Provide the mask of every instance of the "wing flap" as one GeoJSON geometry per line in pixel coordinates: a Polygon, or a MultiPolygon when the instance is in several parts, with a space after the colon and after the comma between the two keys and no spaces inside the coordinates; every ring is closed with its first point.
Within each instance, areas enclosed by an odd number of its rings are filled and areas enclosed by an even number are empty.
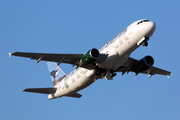
{"type": "Polygon", "coordinates": [[[49,94],[55,93],[57,88],[27,88],[22,91],[27,92],[31,92],[36,93],[49,94]]]}

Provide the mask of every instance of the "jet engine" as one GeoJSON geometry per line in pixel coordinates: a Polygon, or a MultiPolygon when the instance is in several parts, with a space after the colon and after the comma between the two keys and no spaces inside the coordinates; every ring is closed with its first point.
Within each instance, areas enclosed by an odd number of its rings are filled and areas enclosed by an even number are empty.
{"type": "Polygon", "coordinates": [[[99,58],[100,54],[98,50],[94,48],[92,49],[91,49],[87,52],[85,53],[81,59],[82,64],[87,65],[85,64],[89,64],[93,62],[99,58]]]}
{"type": "Polygon", "coordinates": [[[135,71],[137,72],[141,72],[147,70],[152,66],[153,66],[154,62],[154,61],[153,57],[149,56],[145,56],[144,58],[140,59],[138,63],[134,66],[135,71]]]}

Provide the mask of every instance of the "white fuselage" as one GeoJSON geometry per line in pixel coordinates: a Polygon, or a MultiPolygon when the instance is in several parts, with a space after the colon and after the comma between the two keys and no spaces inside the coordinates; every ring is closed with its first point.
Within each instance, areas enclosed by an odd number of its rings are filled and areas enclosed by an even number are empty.
{"type": "MultiPolygon", "coordinates": [[[[156,27],[155,23],[147,20],[140,20],[135,22],[130,25],[123,31],[99,50],[100,53],[104,53],[108,55],[106,59],[101,63],[96,65],[99,68],[108,69],[112,70],[116,70],[125,63],[128,58],[132,52],[140,46],[143,39],[144,38],[150,38],[154,32],[156,27]]],[[[91,70],[79,67],[73,71],[62,80],[57,86],[57,90],[54,94],[50,94],[47,99],[51,99],[61,97],[69,94],[74,93],[88,86],[94,82],[97,79],[95,75],[95,70],[91,70]]]]}

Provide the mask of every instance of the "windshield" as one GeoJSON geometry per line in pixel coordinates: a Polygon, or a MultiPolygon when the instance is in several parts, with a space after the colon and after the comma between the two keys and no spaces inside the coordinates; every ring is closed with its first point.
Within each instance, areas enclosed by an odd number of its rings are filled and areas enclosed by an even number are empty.
{"type": "Polygon", "coordinates": [[[140,24],[144,22],[149,22],[149,20],[141,20],[141,21],[137,23],[137,25],[140,24]]]}

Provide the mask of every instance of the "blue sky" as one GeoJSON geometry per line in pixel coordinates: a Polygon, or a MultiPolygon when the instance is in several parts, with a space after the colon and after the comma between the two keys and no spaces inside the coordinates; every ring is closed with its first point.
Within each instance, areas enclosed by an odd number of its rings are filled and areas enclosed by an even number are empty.
{"type": "MultiPolygon", "coordinates": [[[[55,119],[68,120],[72,119],[85,120],[101,120],[119,119],[128,120],[179,120],[180,118],[180,78],[179,74],[180,48],[179,36],[180,20],[179,16],[180,12],[179,1],[175,0],[167,1],[161,1],[153,0],[149,1],[139,0],[128,0],[124,1],[116,0],[93,0],[89,1],[79,0],[76,1],[70,0],[63,1],[59,0],[50,1],[46,0],[20,0],[16,1],[12,0],[5,0],[0,2],[0,38],[1,42],[0,47],[0,73],[1,77],[0,84],[0,92],[1,96],[0,103],[0,119],[7,119],[5,120],[16,119],[34,120],[43,119],[55,119]],[[120,72],[111,82],[105,79],[99,80],[87,88],[79,92],[83,97],[79,99],[64,97],[53,100],[48,100],[46,95],[22,92],[23,88],[52,87],[50,76],[48,74],[48,70],[45,62],[35,63],[37,62],[26,58],[14,57],[9,58],[7,53],[16,51],[27,52],[62,53],[83,53],[92,48],[100,48],[128,26],[128,25],[137,20],[145,18],[154,21],[158,27],[150,40],[148,47],[141,47],[132,53],[131,57],[139,59],[147,55],[153,56],[155,60],[154,66],[162,68],[171,71],[172,73],[169,79],[165,76],[156,75],[148,79],[148,75],[139,75],[137,76],[133,73],[125,74],[123,77],[120,72]]],[[[75,68],[70,65],[65,65],[61,64],[60,66],[67,75],[75,68]]]]}

